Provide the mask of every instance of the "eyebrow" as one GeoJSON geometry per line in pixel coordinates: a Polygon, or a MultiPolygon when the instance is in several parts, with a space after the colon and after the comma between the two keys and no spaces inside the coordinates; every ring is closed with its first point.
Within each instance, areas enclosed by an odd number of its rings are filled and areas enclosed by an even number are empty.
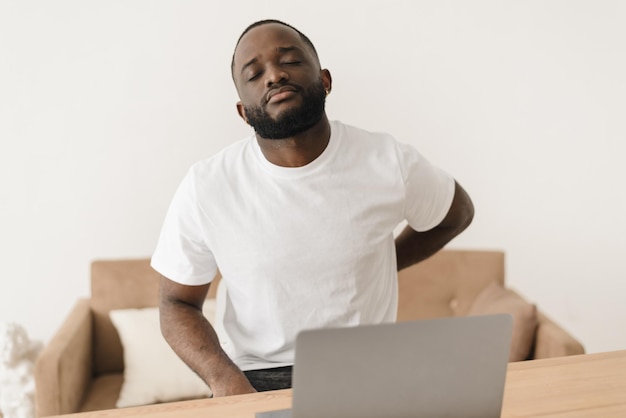
{"type": "Polygon", "coordinates": [[[243,65],[241,71],[240,69],[240,74],[244,74],[243,73],[246,69],[248,67],[252,65],[258,61],[259,60],[255,57],[243,65]]]}
{"type": "MultiPolygon", "coordinates": [[[[287,46],[285,47],[277,47],[276,50],[279,54],[284,54],[293,51],[302,52],[301,48],[294,46],[287,46]]],[[[240,75],[241,74],[250,66],[258,62],[258,58],[254,57],[243,65],[240,71],[240,75]]]]}

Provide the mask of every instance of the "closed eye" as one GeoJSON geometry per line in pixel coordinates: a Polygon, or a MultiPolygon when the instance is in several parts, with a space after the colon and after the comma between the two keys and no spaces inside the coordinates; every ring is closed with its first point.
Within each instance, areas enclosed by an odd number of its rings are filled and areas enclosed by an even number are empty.
{"type": "Polygon", "coordinates": [[[287,65],[297,65],[301,63],[301,61],[287,61],[289,62],[285,62],[282,64],[287,65]]]}

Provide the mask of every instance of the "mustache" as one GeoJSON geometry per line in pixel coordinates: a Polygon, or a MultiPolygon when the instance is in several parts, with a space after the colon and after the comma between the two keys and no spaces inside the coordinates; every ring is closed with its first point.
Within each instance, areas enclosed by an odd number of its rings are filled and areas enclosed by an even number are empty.
{"type": "Polygon", "coordinates": [[[272,96],[283,91],[291,91],[300,92],[302,89],[302,87],[295,84],[283,82],[284,83],[277,84],[273,86],[269,89],[267,91],[264,95],[261,101],[261,107],[265,107],[272,96]]]}

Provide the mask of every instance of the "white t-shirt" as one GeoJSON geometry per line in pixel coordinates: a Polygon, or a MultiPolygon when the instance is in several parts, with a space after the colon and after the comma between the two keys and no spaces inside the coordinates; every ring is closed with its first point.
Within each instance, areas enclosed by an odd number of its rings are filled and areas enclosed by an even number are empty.
{"type": "Polygon", "coordinates": [[[169,279],[187,285],[206,284],[213,279],[219,267],[227,290],[224,310],[225,351],[242,370],[293,365],[295,335],[303,329],[391,322],[396,320],[398,291],[395,248],[393,230],[405,219],[414,230],[423,231],[436,227],[446,215],[454,196],[454,179],[432,165],[412,147],[398,142],[389,135],[369,132],[334,121],[328,146],[318,158],[306,166],[290,168],[273,165],[263,155],[254,135],[233,144],[212,157],[194,165],[179,186],[168,211],[152,261],[153,268],[169,279]]]}

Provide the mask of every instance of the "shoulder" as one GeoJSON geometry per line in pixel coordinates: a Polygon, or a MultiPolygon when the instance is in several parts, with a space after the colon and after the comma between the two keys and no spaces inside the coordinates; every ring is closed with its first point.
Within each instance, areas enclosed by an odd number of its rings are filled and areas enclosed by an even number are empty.
{"type": "Polygon", "coordinates": [[[187,175],[196,178],[206,178],[210,176],[221,174],[226,174],[230,170],[235,170],[243,164],[245,164],[247,158],[250,158],[251,150],[251,141],[255,137],[251,136],[237,141],[230,145],[222,149],[215,154],[207,158],[198,161],[191,166],[187,175]]]}
{"type": "Polygon", "coordinates": [[[245,159],[249,159],[251,138],[249,137],[238,141],[224,148],[215,154],[209,157],[198,161],[192,164],[184,175],[178,187],[176,195],[182,198],[196,200],[199,195],[218,193],[228,188],[245,167],[250,165],[245,159]]]}
{"type": "Polygon", "coordinates": [[[376,156],[376,159],[385,157],[394,162],[403,158],[402,154],[408,152],[418,152],[414,148],[409,145],[400,142],[391,134],[387,132],[369,130],[347,124],[337,121],[333,121],[330,126],[336,131],[344,150],[348,149],[351,155],[371,156],[376,156]]]}
{"type": "Polygon", "coordinates": [[[371,143],[374,145],[383,145],[397,142],[391,134],[385,132],[373,131],[365,129],[341,122],[342,121],[331,121],[331,129],[347,141],[358,141],[364,143],[371,143]]]}

